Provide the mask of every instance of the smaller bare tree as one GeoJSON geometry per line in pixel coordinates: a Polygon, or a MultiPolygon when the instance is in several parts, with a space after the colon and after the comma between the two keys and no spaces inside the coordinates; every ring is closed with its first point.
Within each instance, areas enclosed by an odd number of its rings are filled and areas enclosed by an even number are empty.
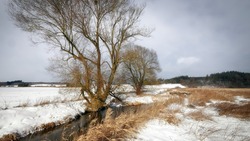
{"type": "Polygon", "coordinates": [[[123,75],[127,77],[129,82],[131,82],[133,86],[136,91],[136,94],[141,94],[143,85],[144,85],[146,81],[149,82],[152,80],[155,80],[156,76],[156,73],[160,71],[161,70],[160,67],[158,60],[157,54],[154,50],[139,46],[135,45],[137,46],[131,46],[126,49],[123,54],[123,65],[124,69],[122,70],[127,74],[123,75]]]}

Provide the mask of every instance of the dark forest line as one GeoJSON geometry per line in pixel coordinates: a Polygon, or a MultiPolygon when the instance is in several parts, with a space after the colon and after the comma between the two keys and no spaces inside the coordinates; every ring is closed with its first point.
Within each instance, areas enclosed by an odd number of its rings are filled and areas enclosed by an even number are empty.
{"type": "Polygon", "coordinates": [[[231,88],[250,88],[250,73],[239,72],[235,71],[229,71],[225,72],[211,74],[203,77],[197,77],[181,76],[169,79],[159,79],[160,83],[179,83],[186,86],[191,87],[212,87],[231,88]]]}

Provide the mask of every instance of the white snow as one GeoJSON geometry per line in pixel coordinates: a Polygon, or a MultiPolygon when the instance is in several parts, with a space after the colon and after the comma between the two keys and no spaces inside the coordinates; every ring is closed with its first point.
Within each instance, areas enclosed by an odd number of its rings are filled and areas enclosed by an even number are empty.
{"type": "Polygon", "coordinates": [[[179,104],[172,104],[167,107],[168,110],[175,110],[179,109],[180,113],[176,113],[176,117],[182,121],[176,125],[170,124],[160,119],[154,119],[149,121],[139,132],[136,137],[135,141],[163,141],[167,140],[182,141],[215,141],[213,140],[220,141],[224,141],[231,140],[235,141],[250,140],[250,120],[241,120],[237,118],[230,117],[224,116],[220,116],[216,108],[208,106],[209,107],[204,107],[188,108],[184,103],[183,105],[179,104]],[[201,111],[204,115],[209,116],[212,120],[207,120],[197,121],[188,116],[188,114],[197,111],[201,111]]]}
{"type": "Polygon", "coordinates": [[[67,90],[62,88],[48,87],[19,87],[15,88],[11,87],[1,87],[0,90],[0,109],[9,108],[11,108],[25,104],[28,106],[32,106],[46,100],[51,102],[54,101],[61,101],[65,100],[68,101],[75,98],[79,97],[80,92],[79,89],[75,89],[71,91],[65,91],[67,90]]]}
{"type": "Polygon", "coordinates": [[[23,136],[41,129],[41,125],[53,122],[57,124],[61,124],[65,122],[69,119],[74,118],[77,114],[85,112],[85,108],[84,101],[71,101],[77,99],[79,95],[79,91],[77,89],[65,92],[63,92],[67,89],[52,88],[48,87],[40,88],[26,87],[28,88],[9,88],[1,87],[0,90],[0,134],[0,138],[4,135],[13,133],[17,133],[23,136]],[[40,104],[44,102],[46,104],[40,104]],[[33,106],[37,104],[39,106],[33,106]]]}
{"type": "Polygon", "coordinates": [[[131,85],[127,84],[121,84],[123,85],[115,86],[114,85],[114,90],[115,88],[114,93],[121,92],[125,93],[132,92],[133,93],[135,91],[133,87],[131,85]]]}
{"type": "Polygon", "coordinates": [[[51,122],[55,122],[57,125],[65,122],[71,118],[73,119],[75,116],[81,112],[85,112],[85,107],[83,102],[79,102],[60,103],[56,104],[52,104],[41,106],[34,107],[14,108],[0,111],[0,137],[6,134],[17,133],[23,136],[28,135],[26,134],[32,133],[40,129],[42,124],[46,124],[51,122]]]}
{"type": "Polygon", "coordinates": [[[124,102],[130,103],[133,104],[139,103],[144,104],[148,104],[153,103],[153,100],[151,96],[146,96],[142,97],[129,97],[124,100],[124,102]]]}
{"type": "Polygon", "coordinates": [[[235,103],[240,104],[246,102],[250,102],[250,99],[245,98],[242,96],[236,96],[234,97],[235,99],[235,103]]]}
{"type": "Polygon", "coordinates": [[[34,84],[30,85],[30,87],[65,87],[68,85],[64,84],[34,84]]]}
{"type": "Polygon", "coordinates": [[[162,84],[160,85],[148,85],[144,86],[144,91],[147,91],[144,93],[149,94],[161,94],[165,92],[170,89],[177,88],[184,88],[186,87],[180,84],[162,84]]]}
{"type": "Polygon", "coordinates": [[[186,133],[187,131],[177,126],[171,125],[166,124],[165,122],[157,119],[155,119],[150,121],[144,126],[146,127],[142,129],[138,135],[136,140],[141,141],[164,141],[168,140],[181,141],[194,141],[195,139],[194,137],[187,134],[186,133]]]}
{"type": "Polygon", "coordinates": [[[152,120],[148,122],[145,126],[139,133],[136,140],[151,141],[151,140],[156,141],[174,140],[175,141],[197,141],[201,140],[208,141],[223,141],[232,140],[236,141],[247,140],[250,138],[249,133],[250,129],[250,125],[249,121],[243,121],[236,118],[234,118],[219,116],[221,117],[213,117],[213,121],[197,121],[190,119],[187,118],[182,121],[179,125],[175,125],[169,124],[161,120],[157,119],[152,120]]]}

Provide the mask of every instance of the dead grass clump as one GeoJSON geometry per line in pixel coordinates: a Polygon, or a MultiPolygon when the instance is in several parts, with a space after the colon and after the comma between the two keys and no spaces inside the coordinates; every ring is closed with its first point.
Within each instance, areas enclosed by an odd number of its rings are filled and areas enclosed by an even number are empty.
{"type": "Polygon", "coordinates": [[[205,104],[211,100],[224,101],[229,101],[233,102],[235,100],[235,96],[242,96],[245,98],[250,98],[250,89],[233,89],[211,88],[188,88],[184,90],[191,93],[191,94],[189,97],[189,102],[192,104],[199,106],[205,106],[205,104]]]}
{"type": "Polygon", "coordinates": [[[210,116],[206,115],[200,110],[192,112],[191,112],[186,115],[193,119],[197,121],[212,120],[212,118],[210,116]]]}
{"type": "Polygon", "coordinates": [[[54,128],[55,128],[56,124],[53,122],[49,122],[51,123],[43,124],[39,127],[43,130],[48,130],[54,128]]]}
{"type": "Polygon", "coordinates": [[[180,119],[176,118],[175,113],[171,112],[164,112],[164,113],[159,115],[158,118],[170,124],[177,125],[182,121],[180,119]]]}
{"type": "Polygon", "coordinates": [[[28,107],[30,105],[30,101],[28,99],[28,101],[21,103],[17,106],[15,107],[28,107]]]}
{"type": "Polygon", "coordinates": [[[159,118],[169,123],[174,124],[178,124],[179,120],[174,116],[174,113],[170,113],[166,109],[167,105],[177,102],[178,103],[182,103],[182,101],[180,101],[178,97],[176,97],[167,100],[163,102],[157,102],[153,104],[147,105],[147,107],[136,110],[132,110],[125,113],[125,112],[121,114],[117,117],[115,119],[111,117],[112,112],[109,108],[107,112],[107,117],[103,124],[102,124],[92,127],[91,126],[86,134],[81,136],[78,140],[100,141],[119,140],[125,140],[129,138],[132,139],[136,134],[141,127],[148,121],[155,118],[159,118]]]}
{"type": "Polygon", "coordinates": [[[0,138],[0,141],[15,141],[19,139],[20,137],[20,135],[16,134],[6,134],[8,135],[4,135],[4,136],[0,138]]]}
{"type": "Polygon", "coordinates": [[[220,90],[225,92],[226,93],[231,94],[233,96],[241,96],[245,98],[250,98],[250,89],[248,88],[239,88],[235,89],[220,89],[220,90]]]}
{"type": "Polygon", "coordinates": [[[191,104],[199,106],[205,106],[210,100],[227,101],[233,101],[234,99],[234,95],[233,97],[232,93],[228,93],[228,92],[221,89],[208,89],[196,88],[194,89],[184,89],[187,91],[191,93],[189,97],[189,101],[190,103],[191,104]]]}
{"type": "Polygon", "coordinates": [[[175,90],[170,91],[169,93],[172,95],[190,95],[190,92],[182,91],[174,89],[175,90]]]}
{"type": "Polygon", "coordinates": [[[244,104],[245,105],[240,105],[229,103],[223,102],[225,103],[221,103],[214,105],[219,111],[219,114],[222,115],[230,116],[238,118],[246,119],[250,119],[250,103],[244,104]]]}
{"type": "Polygon", "coordinates": [[[51,103],[50,100],[42,99],[39,100],[39,102],[38,100],[34,106],[41,106],[46,105],[51,103]]]}
{"type": "Polygon", "coordinates": [[[182,112],[181,111],[179,108],[175,109],[167,109],[168,106],[172,104],[182,105],[183,103],[184,97],[182,96],[177,96],[173,97],[169,99],[162,103],[156,103],[155,107],[153,108],[158,109],[158,113],[156,117],[157,118],[158,118],[165,121],[166,122],[170,124],[178,125],[181,122],[180,119],[176,118],[175,114],[178,113],[182,112]]]}
{"type": "Polygon", "coordinates": [[[176,96],[178,95],[174,96],[164,101],[164,106],[169,106],[167,105],[173,104],[173,103],[182,105],[184,100],[185,96],[176,96]]]}
{"type": "MultiPolygon", "coordinates": [[[[121,115],[114,119],[110,116],[106,119],[104,123],[90,128],[87,133],[79,138],[79,141],[81,140],[98,141],[120,140],[124,140],[126,138],[130,138],[134,136],[138,128],[144,123],[149,120],[150,116],[147,112],[137,111],[137,113],[136,114],[132,112],[130,113],[122,113],[121,115]]],[[[107,114],[111,115],[111,111],[109,109],[107,114]]]]}

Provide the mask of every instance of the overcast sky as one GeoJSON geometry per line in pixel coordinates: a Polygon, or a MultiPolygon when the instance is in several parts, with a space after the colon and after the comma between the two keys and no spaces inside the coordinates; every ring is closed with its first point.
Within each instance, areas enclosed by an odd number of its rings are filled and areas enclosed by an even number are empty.
{"type": "MultiPolygon", "coordinates": [[[[150,38],[146,38],[140,39],[137,43],[143,46],[156,50],[162,70],[158,77],[166,78],[170,78],[182,75],[197,76],[204,76],[213,73],[234,70],[244,72],[250,72],[250,0],[148,0],[147,6],[142,17],[141,24],[155,29],[150,38]]],[[[0,0],[0,81],[22,80],[25,81],[55,81],[56,79],[46,69],[49,64],[49,59],[52,55],[46,45],[32,45],[30,38],[30,34],[24,32],[16,27],[7,12],[7,0],[0,0]]]]}

